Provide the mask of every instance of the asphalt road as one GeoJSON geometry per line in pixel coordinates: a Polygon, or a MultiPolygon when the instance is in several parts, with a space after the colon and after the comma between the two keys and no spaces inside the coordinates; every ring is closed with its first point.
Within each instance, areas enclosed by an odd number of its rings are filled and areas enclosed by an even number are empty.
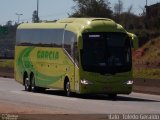
{"type": "Polygon", "coordinates": [[[0,110],[4,111],[3,110],[4,106],[3,107],[3,103],[11,105],[8,107],[12,113],[15,109],[9,107],[14,106],[18,106],[22,109],[24,114],[25,109],[34,109],[30,112],[43,109],[42,110],[41,112],[49,113],[68,114],[100,114],[117,113],[121,114],[125,113],[125,114],[129,113],[140,114],[138,113],[145,114],[149,114],[153,113],[156,114],[160,114],[160,96],[154,95],[143,94],[137,93],[133,93],[129,95],[119,95],[117,99],[115,100],[109,99],[108,96],[103,95],[87,96],[81,96],[77,95],[74,97],[68,98],[70,97],[65,97],[62,91],[53,90],[49,90],[44,93],[36,93],[28,92],[24,91],[24,87],[18,83],[13,79],[4,78],[0,78],[0,110]]]}

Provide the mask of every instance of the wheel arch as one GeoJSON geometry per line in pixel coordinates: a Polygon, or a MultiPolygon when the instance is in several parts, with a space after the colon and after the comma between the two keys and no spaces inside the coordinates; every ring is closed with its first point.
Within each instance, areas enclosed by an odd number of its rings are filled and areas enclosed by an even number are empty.
{"type": "Polygon", "coordinates": [[[30,81],[31,79],[34,75],[34,73],[32,72],[30,72],[30,81]]]}
{"type": "Polygon", "coordinates": [[[27,71],[24,71],[23,78],[23,85],[25,85],[25,78],[29,77],[28,76],[28,75],[27,71]]]}

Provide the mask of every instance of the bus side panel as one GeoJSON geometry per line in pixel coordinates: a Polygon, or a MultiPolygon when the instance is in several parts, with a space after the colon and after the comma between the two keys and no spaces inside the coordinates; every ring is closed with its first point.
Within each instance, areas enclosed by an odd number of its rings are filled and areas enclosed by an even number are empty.
{"type": "Polygon", "coordinates": [[[64,78],[67,76],[69,78],[71,85],[71,90],[73,91],[75,90],[74,86],[74,65],[68,57],[64,52],[62,48],[57,48],[37,47],[24,47],[20,46],[22,47],[16,47],[15,64],[15,78],[18,82],[23,83],[23,78],[25,70],[26,71],[29,77],[31,72],[32,73],[35,75],[36,81],[36,85],[42,87],[50,88],[54,88],[63,89],[64,87],[64,78]]]}
{"type": "Polygon", "coordinates": [[[16,81],[17,81],[23,84],[23,78],[25,71],[29,76],[29,74],[32,69],[32,65],[30,61],[29,62],[29,57],[28,57],[30,53],[34,48],[35,47],[28,47],[16,46],[15,53],[15,77],[16,81]]]}
{"type": "Polygon", "coordinates": [[[71,81],[71,85],[74,79],[74,66],[71,62],[69,58],[65,55],[63,50],[62,48],[36,47],[35,47],[33,51],[32,51],[28,57],[29,63],[31,63],[32,67],[33,68],[29,70],[34,73],[36,80],[36,85],[40,87],[50,88],[54,88],[63,89],[64,87],[64,80],[65,76],[68,76],[71,81]]]}

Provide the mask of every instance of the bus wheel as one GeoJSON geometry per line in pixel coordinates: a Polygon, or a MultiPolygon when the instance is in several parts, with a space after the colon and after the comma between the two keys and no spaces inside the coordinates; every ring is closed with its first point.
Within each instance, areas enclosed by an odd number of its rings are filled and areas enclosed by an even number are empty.
{"type": "Polygon", "coordinates": [[[31,87],[30,82],[28,77],[25,77],[24,81],[25,91],[31,91],[31,87]]]}
{"type": "Polygon", "coordinates": [[[66,96],[70,97],[71,96],[70,83],[68,80],[65,85],[65,90],[66,96]]]}
{"type": "Polygon", "coordinates": [[[31,90],[32,92],[36,92],[36,90],[35,79],[34,74],[31,78],[31,90]]]}
{"type": "Polygon", "coordinates": [[[31,91],[34,92],[45,92],[45,88],[39,87],[37,87],[35,83],[35,79],[34,75],[32,75],[31,80],[31,91]]]}

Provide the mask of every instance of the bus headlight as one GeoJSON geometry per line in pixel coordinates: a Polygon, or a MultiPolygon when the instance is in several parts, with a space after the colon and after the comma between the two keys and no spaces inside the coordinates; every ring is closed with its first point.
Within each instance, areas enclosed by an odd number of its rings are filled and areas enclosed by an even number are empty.
{"type": "Polygon", "coordinates": [[[87,85],[92,84],[94,84],[92,82],[84,79],[82,81],[81,79],[81,84],[87,85]]]}
{"type": "Polygon", "coordinates": [[[133,84],[133,80],[129,80],[124,83],[124,84],[128,85],[132,85],[133,84]]]}

